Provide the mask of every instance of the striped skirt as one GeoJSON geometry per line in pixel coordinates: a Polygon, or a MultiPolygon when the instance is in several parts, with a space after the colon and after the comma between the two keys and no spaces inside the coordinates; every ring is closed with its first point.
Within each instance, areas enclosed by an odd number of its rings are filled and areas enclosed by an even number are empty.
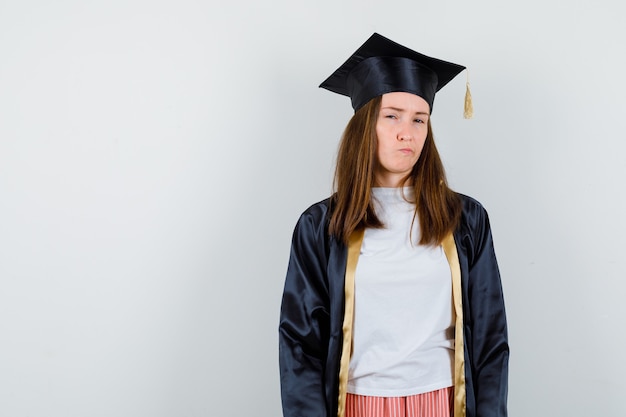
{"type": "Polygon", "coordinates": [[[453,416],[453,407],[454,387],[449,387],[438,390],[412,396],[402,397],[378,397],[357,395],[348,393],[346,400],[346,417],[449,417],[453,416]]]}

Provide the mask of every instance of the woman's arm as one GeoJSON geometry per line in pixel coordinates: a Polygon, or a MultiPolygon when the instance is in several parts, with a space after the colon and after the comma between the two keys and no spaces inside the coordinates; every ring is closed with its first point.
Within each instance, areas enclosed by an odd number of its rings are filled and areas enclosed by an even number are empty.
{"type": "Polygon", "coordinates": [[[470,340],[469,341],[471,369],[476,410],[476,417],[507,417],[508,368],[509,350],[503,292],[487,213],[480,205],[473,212],[475,220],[471,228],[472,244],[473,250],[468,252],[469,273],[468,284],[468,304],[470,340]]]}
{"type": "Polygon", "coordinates": [[[328,289],[326,283],[326,263],[324,247],[324,236],[320,236],[320,228],[315,219],[310,213],[305,213],[299,220],[294,231],[290,256],[281,307],[279,331],[279,357],[282,403],[284,417],[327,417],[327,406],[325,398],[324,376],[325,362],[328,349],[329,325],[328,289]]]}

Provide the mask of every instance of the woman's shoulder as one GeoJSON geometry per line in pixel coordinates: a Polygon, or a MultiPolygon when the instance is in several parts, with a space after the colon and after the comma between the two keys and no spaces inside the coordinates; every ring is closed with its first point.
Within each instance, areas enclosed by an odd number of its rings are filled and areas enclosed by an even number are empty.
{"type": "Polygon", "coordinates": [[[330,242],[330,237],[328,234],[328,230],[330,206],[330,197],[310,205],[300,216],[293,231],[292,243],[295,245],[308,247],[313,246],[320,248],[325,248],[330,242]]]}
{"type": "Polygon", "coordinates": [[[302,214],[302,216],[308,216],[317,218],[321,218],[325,216],[329,210],[330,202],[330,197],[310,205],[302,214]]]}
{"type": "Polygon", "coordinates": [[[305,210],[304,210],[300,216],[300,220],[305,219],[320,222],[326,218],[330,209],[330,197],[312,204],[305,210]]]}
{"type": "Polygon", "coordinates": [[[307,209],[303,211],[298,220],[296,228],[312,228],[316,229],[320,228],[324,229],[327,225],[330,208],[330,197],[310,205],[307,209]]]}
{"type": "Polygon", "coordinates": [[[465,225],[471,228],[478,226],[487,226],[488,228],[489,222],[487,211],[481,202],[474,198],[465,194],[457,193],[462,202],[461,226],[465,225]]]}
{"type": "Polygon", "coordinates": [[[463,211],[464,213],[468,212],[482,211],[486,211],[486,210],[480,201],[468,195],[456,192],[457,196],[461,199],[463,211]]]}

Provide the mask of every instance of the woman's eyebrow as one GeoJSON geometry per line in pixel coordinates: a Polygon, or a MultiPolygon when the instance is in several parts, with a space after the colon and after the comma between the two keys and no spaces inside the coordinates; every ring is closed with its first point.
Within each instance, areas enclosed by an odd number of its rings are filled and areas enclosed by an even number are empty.
{"type": "MultiPolygon", "coordinates": [[[[404,109],[391,106],[384,106],[386,107],[382,107],[381,110],[392,110],[400,112],[402,112],[407,111],[404,109]]],[[[428,116],[431,115],[427,112],[420,111],[413,113],[419,115],[424,115],[428,116]]]]}
{"type": "Polygon", "coordinates": [[[400,112],[404,111],[404,109],[391,106],[385,106],[387,107],[383,107],[380,109],[391,110],[392,110],[400,112]]]}

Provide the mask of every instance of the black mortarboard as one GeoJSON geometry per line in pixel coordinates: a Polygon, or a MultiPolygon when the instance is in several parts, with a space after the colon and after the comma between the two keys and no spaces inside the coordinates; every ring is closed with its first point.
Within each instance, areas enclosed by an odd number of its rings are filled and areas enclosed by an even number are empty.
{"type": "Polygon", "coordinates": [[[426,56],[401,45],[376,33],[374,33],[348,60],[320,85],[320,87],[350,97],[355,111],[372,99],[383,94],[391,92],[407,92],[415,94],[425,99],[428,103],[432,112],[435,94],[466,67],[426,56]]]}

